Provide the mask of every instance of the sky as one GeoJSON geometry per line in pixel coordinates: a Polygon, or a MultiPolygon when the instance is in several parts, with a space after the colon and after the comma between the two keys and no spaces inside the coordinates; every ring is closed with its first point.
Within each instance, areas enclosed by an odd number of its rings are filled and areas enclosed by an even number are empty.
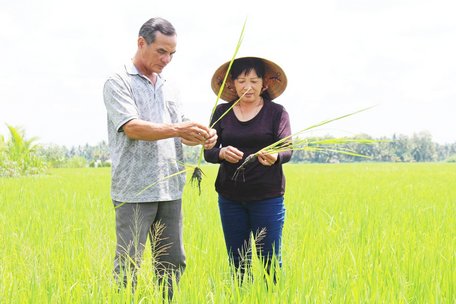
{"type": "Polygon", "coordinates": [[[427,131],[435,142],[456,143],[454,104],[456,97],[456,0],[330,0],[308,1],[235,0],[222,2],[206,0],[179,1],[57,0],[0,0],[0,62],[3,70],[0,76],[0,135],[8,135],[6,124],[24,128],[27,137],[37,137],[39,143],[72,146],[88,144],[93,145],[107,139],[106,116],[102,93],[103,84],[108,76],[133,57],[139,28],[148,18],[160,16],[172,22],[178,33],[177,52],[163,74],[179,99],[187,116],[194,120],[207,124],[216,98],[210,87],[210,80],[215,70],[232,57],[243,23],[247,19],[243,42],[237,56],[257,56],[271,60],[283,67],[288,79],[287,89],[276,101],[284,106],[290,115],[292,131],[296,132],[319,122],[375,105],[369,110],[324,126],[308,135],[343,135],[366,134],[377,137],[399,134],[410,136],[427,131]]]}

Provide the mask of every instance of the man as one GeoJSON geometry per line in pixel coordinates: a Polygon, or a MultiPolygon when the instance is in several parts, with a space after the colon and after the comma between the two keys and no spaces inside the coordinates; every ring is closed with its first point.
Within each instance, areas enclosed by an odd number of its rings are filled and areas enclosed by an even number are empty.
{"type": "Polygon", "coordinates": [[[152,18],[141,27],[137,43],[137,50],[131,62],[126,64],[120,71],[109,78],[104,85],[104,100],[107,111],[108,134],[112,165],[112,174],[111,195],[115,207],[117,244],[114,265],[116,279],[125,285],[127,281],[127,274],[131,272],[133,289],[136,283],[135,273],[139,266],[148,235],[152,245],[152,253],[158,279],[162,280],[166,277],[167,291],[172,298],[172,276],[178,281],[186,266],[184,247],[183,248],[181,201],[183,188],[185,181],[185,174],[172,175],[182,170],[183,156],[182,143],[189,145],[203,144],[206,149],[213,148],[217,138],[216,131],[201,124],[183,119],[176,102],[168,99],[164,92],[165,81],[160,74],[171,60],[176,50],[176,31],[170,22],[161,18],[152,18]]]}

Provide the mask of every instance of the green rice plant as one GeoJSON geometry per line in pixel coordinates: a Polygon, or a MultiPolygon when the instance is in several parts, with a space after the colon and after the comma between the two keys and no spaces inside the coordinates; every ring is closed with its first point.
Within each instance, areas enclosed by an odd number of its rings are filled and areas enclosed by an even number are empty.
{"type": "Polygon", "coordinates": [[[374,107],[372,106],[360,110],[331,119],[325,120],[300,130],[273,143],[246,157],[244,161],[236,170],[232,178],[233,180],[237,180],[241,175],[244,176],[246,166],[255,161],[260,153],[274,154],[292,150],[303,150],[319,152],[332,152],[354,156],[369,158],[371,157],[357,153],[351,149],[344,147],[339,147],[342,145],[351,143],[368,144],[374,144],[379,140],[365,139],[335,138],[329,139],[301,139],[297,136],[316,128],[351,116],[370,109],[374,107]]]}
{"type": "MultiPolygon", "coordinates": [[[[184,166],[184,169],[180,171],[174,173],[164,177],[150,184],[146,187],[136,194],[136,196],[138,196],[148,189],[158,184],[159,183],[171,178],[172,178],[181,174],[184,174],[189,171],[190,171],[193,167],[195,171],[197,169],[193,166],[184,164],[181,162],[176,160],[177,163],[184,166]]],[[[120,204],[119,207],[121,206],[120,204]]]]}
{"type": "MultiPolygon", "coordinates": [[[[243,25],[236,47],[231,59],[218,93],[213,107],[211,113],[210,117],[209,122],[211,121],[214,114],[225,85],[227,79],[233,63],[239,50],[243,40],[244,34],[247,18],[246,18],[243,25]]],[[[203,158],[204,148],[202,145],[200,152],[197,165],[194,170],[191,176],[191,183],[199,188],[199,193],[201,193],[201,183],[203,176],[203,172],[201,169],[201,163],[203,158]]],[[[235,102],[233,104],[217,121],[213,123],[210,127],[211,128],[233,108],[250,89],[249,89],[235,102]]]]}
{"type": "MultiPolygon", "coordinates": [[[[217,204],[217,194],[210,184],[217,174],[217,166],[210,164],[201,166],[207,176],[202,182],[203,192],[200,196],[194,187],[184,187],[183,226],[187,266],[174,295],[174,303],[456,303],[456,246],[454,228],[456,224],[456,163],[354,163],[332,164],[287,164],[283,167],[288,181],[285,195],[286,219],[283,232],[282,265],[277,284],[270,286],[263,279],[264,267],[254,253],[252,257],[253,281],[245,280],[241,286],[233,278],[226,251],[217,204]]],[[[127,288],[119,290],[112,273],[116,242],[113,206],[109,192],[110,168],[51,169],[47,175],[0,179],[0,303],[161,303],[163,288],[157,284],[151,250],[145,250],[134,294],[127,288]]]]}
{"type": "MultiPolygon", "coordinates": [[[[201,185],[202,177],[204,174],[200,167],[204,150],[204,147],[201,147],[201,149],[199,155],[198,165],[193,167],[194,169],[193,174],[192,172],[191,181],[192,185],[196,185],[199,190],[200,195],[201,193],[201,185]]],[[[236,104],[249,92],[251,88],[250,87],[235,101],[234,101],[232,105],[209,127],[213,128],[217,122],[219,122],[225,115],[229,113],[236,104]]],[[[188,170],[184,170],[179,173],[183,173],[187,171],[188,170]]],[[[174,173],[173,176],[175,175],[174,173]]]]}

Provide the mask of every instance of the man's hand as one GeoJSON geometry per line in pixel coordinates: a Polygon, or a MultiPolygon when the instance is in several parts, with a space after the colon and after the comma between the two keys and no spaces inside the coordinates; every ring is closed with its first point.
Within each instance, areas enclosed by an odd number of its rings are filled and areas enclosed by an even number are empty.
{"type": "Polygon", "coordinates": [[[191,145],[201,144],[205,144],[206,140],[210,139],[212,137],[211,132],[209,128],[199,123],[191,121],[186,121],[181,123],[175,124],[178,136],[182,138],[184,143],[191,145]]]}

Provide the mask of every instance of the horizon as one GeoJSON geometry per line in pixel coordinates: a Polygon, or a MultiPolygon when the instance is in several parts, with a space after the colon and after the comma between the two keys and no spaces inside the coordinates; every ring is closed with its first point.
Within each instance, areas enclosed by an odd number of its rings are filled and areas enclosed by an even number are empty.
{"type": "MultiPolygon", "coordinates": [[[[92,147],[104,143],[108,145],[108,138],[97,141],[91,143],[87,142],[86,143],[70,144],[71,145],[51,142],[45,142],[41,141],[39,136],[35,136],[28,133],[25,129],[25,139],[29,139],[33,138],[37,141],[34,142],[39,145],[44,147],[51,146],[57,146],[64,147],[68,149],[87,146],[91,146],[92,147]]],[[[428,131],[425,130],[409,135],[398,133],[391,134],[390,136],[373,136],[369,134],[353,134],[353,136],[357,136],[366,135],[368,138],[376,140],[388,139],[392,139],[394,137],[400,137],[404,136],[412,140],[416,136],[425,136],[430,135],[431,137],[432,143],[444,146],[445,145],[455,145],[456,141],[454,142],[444,142],[444,143],[436,141],[428,131]]],[[[333,135],[329,134],[322,134],[316,137],[338,137],[333,135]]],[[[4,135],[5,139],[10,139],[10,134],[1,134],[0,132],[0,136],[4,135]]],[[[200,145],[194,146],[189,146],[183,145],[189,148],[198,148],[199,150],[200,145]]],[[[311,136],[303,136],[302,138],[306,138],[311,136]]]]}

